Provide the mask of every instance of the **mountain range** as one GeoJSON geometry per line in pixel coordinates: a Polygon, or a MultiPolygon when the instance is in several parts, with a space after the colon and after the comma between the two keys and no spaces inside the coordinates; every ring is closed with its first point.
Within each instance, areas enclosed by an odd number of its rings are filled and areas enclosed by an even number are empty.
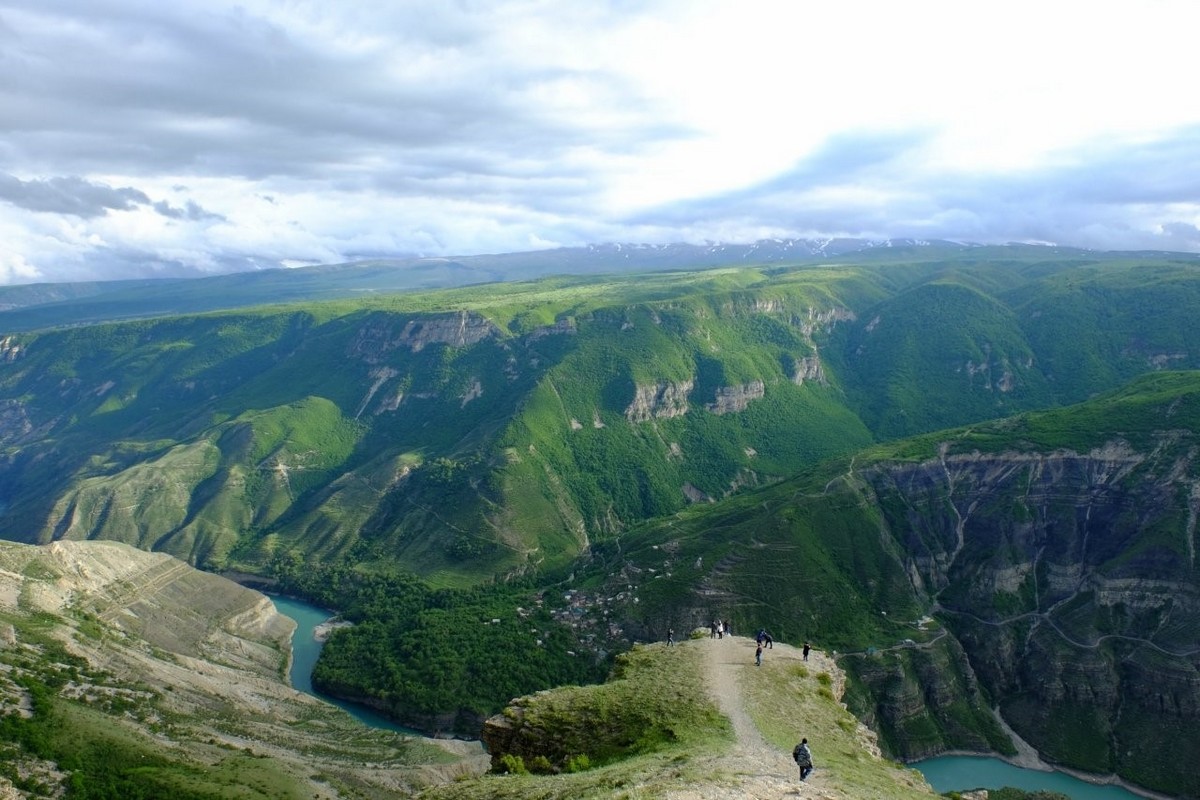
{"type": "Polygon", "coordinates": [[[602,667],[613,650],[720,618],[838,651],[851,680],[847,700],[892,756],[911,759],[953,748],[1011,752],[1006,724],[1050,760],[1193,798],[1200,790],[1184,756],[1200,747],[1197,617],[1195,410],[1200,391],[1200,276],[1194,255],[908,242],[781,242],[741,248],[601,248],[394,265],[346,265],[175,282],[9,289],[0,327],[0,536],[25,543],[104,538],[169,553],[206,569],[249,574],[333,603],[360,623],[332,640],[318,672],[328,686],[418,722],[445,712],[469,728],[517,694],[602,667]],[[529,648],[558,641],[542,666],[490,699],[443,686],[445,698],[420,707],[395,655],[425,630],[453,640],[445,615],[529,609],[537,596],[546,623],[539,634],[495,633],[529,648]],[[565,667],[586,651],[595,667],[565,667]]]}

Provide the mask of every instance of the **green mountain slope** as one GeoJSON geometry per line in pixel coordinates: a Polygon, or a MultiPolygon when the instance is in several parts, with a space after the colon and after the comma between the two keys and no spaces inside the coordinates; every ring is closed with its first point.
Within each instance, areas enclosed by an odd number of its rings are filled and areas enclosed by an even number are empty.
{"type": "Polygon", "coordinates": [[[1200,797],[1200,787],[1185,755],[1200,748],[1200,634],[1200,569],[1194,520],[1200,476],[1200,372],[1153,374],[1079,406],[1036,413],[885,445],[768,488],[647,525],[625,536],[620,551],[600,552],[592,569],[580,573],[580,590],[607,597],[619,588],[630,599],[615,612],[636,621],[630,633],[654,638],[716,618],[733,619],[735,631],[768,627],[777,639],[795,642],[808,639],[839,652],[852,679],[851,708],[880,729],[881,742],[896,757],[918,758],[947,749],[1008,750],[989,708],[996,706],[1009,724],[1049,760],[1097,773],[1115,773],[1133,782],[1183,797],[1200,797]]]}
{"type": "MultiPolygon", "coordinates": [[[[402,568],[427,582],[418,630],[447,631],[459,594],[439,594],[428,587],[467,587],[520,577],[524,588],[563,592],[545,613],[577,634],[588,655],[722,616],[744,631],[767,624],[781,641],[810,639],[847,655],[853,707],[880,727],[881,742],[896,756],[915,757],[949,747],[1003,749],[991,707],[1049,758],[1185,795],[1198,793],[1183,756],[1196,746],[1196,640],[1196,373],[1160,371],[1163,366],[1200,367],[1193,316],[1200,274],[1167,256],[1037,259],[897,252],[879,261],[574,278],[76,327],[0,336],[0,535],[25,542],[106,537],[169,552],[199,565],[281,577],[341,575],[345,598],[362,606],[402,568]]],[[[362,681],[333,677],[346,692],[394,704],[412,677],[387,665],[411,641],[363,609],[359,628],[379,635],[365,644],[348,633],[343,654],[366,657],[362,681]]],[[[519,615],[513,599],[482,593],[470,610],[472,626],[519,615]]],[[[531,659],[530,682],[571,672],[562,642],[544,662],[531,659]]],[[[471,694],[472,714],[493,710],[507,698],[471,694]]],[[[444,642],[413,649],[446,660],[455,656],[444,642]]],[[[438,696],[467,697],[448,681],[438,696]]],[[[485,674],[466,660],[461,675],[485,674]]]]}
{"type": "Polygon", "coordinates": [[[155,319],[6,336],[0,342],[0,531],[11,539],[112,538],[167,551],[204,566],[265,571],[279,557],[407,567],[441,584],[468,584],[500,574],[563,568],[579,553],[639,522],[785,478],[814,463],[896,436],[982,420],[1089,396],[1140,370],[1193,363],[1200,352],[1177,306],[1199,300],[1195,271],[1164,259],[1111,259],[1081,269],[1074,261],[990,260],[974,251],[950,260],[913,260],[901,251],[876,264],[784,266],[555,279],[360,300],[155,319]],[[1160,325],[1146,322],[1144,310],[1162,306],[1166,292],[1179,299],[1160,325]],[[1118,354],[1111,368],[1070,371],[1058,365],[1096,363],[1095,353],[1118,354]],[[1064,336],[1051,326],[1060,318],[1075,326],[1094,320],[1086,335],[1064,336]],[[1073,301],[1079,290],[1092,299],[1088,318],[1073,301]]]}

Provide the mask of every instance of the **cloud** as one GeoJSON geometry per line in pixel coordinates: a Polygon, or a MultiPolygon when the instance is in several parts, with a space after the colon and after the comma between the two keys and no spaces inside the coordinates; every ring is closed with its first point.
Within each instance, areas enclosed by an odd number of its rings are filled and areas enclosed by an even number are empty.
{"type": "Polygon", "coordinates": [[[788,235],[829,235],[963,239],[985,242],[1044,241],[1107,249],[1161,248],[1200,249],[1187,232],[1196,226],[1180,217],[1197,219],[1200,200],[1200,128],[1186,128],[1150,141],[1094,143],[1058,154],[1051,164],[1013,171],[966,171],[929,165],[929,156],[938,146],[937,136],[925,131],[838,135],[788,170],[765,181],[720,194],[667,204],[630,216],[629,223],[650,227],[784,232],[788,235]]]}
{"type": "Polygon", "coordinates": [[[166,200],[153,202],[153,208],[161,215],[172,219],[192,221],[226,221],[225,216],[207,211],[192,200],[188,200],[182,208],[173,207],[166,200]]]}
{"type": "Polygon", "coordinates": [[[19,207],[34,211],[65,214],[85,218],[103,216],[111,210],[129,210],[138,205],[149,203],[149,198],[143,192],[129,187],[117,188],[91,182],[79,177],[58,177],[45,180],[24,181],[11,175],[0,174],[0,199],[19,207]]]}
{"type": "Polygon", "coordinates": [[[987,9],[988,38],[975,31],[979,13],[947,0],[912,7],[868,0],[818,5],[772,0],[749,5],[728,0],[436,3],[414,0],[351,4],[255,0],[9,0],[1,5],[0,227],[7,247],[0,283],[32,274],[97,278],[236,270],[272,264],[344,261],[357,255],[464,254],[611,241],[747,240],[767,236],[909,236],[1003,241],[1023,239],[1112,247],[1174,246],[1200,249],[1189,229],[1200,223],[1200,106],[1187,102],[1192,26],[1160,24],[1191,12],[1190,0],[1156,0],[1152,14],[1022,0],[987,9]],[[1120,52],[1123,57],[1096,61],[1095,52],[1120,52]]]}

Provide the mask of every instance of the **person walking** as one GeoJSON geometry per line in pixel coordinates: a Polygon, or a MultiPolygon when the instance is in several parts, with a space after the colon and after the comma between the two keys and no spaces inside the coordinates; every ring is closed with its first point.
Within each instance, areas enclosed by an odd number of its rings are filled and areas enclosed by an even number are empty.
{"type": "Polygon", "coordinates": [[[667,646],[672,646],[674,643],[674,633],[673,628],[668,628],[667,635],[667,640],[666,642],[667,646]]]}
{"type": "Polygon", "coordinates": [[[792,754],[795,762],[799,768],[800,778],[803,782],[813,772],[813,764],[812,755],[806,738],[802,738],[802,740],[794,749],[792,754]]]}
{"type": "Polygon", "coordinates": [[[756,645],[755,660],[756,666],[761,666],[763,649],[763,645],[761,641],[756,645]]]}

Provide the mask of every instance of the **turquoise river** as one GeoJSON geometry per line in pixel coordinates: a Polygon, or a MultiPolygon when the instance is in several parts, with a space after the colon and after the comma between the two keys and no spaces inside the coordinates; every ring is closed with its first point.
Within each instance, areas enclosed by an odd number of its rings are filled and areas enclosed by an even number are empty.
{"type": "MultiPolygon", "coordinates": [[[[995,758],[968,756],[941,756],[911,765],[921,771],[937,792],[978,788],[997,788],[1008,786],[1030,790],[1045,790],[1058,792],[1076,800],[1142,800],[1139,796],[1117,786],[1091,784],[1063,773],[1024,769],[995,758]]],[[[414,733],[359,705],[338,700],[315,692],[311,682],[311,674],[321,650],[321,644],[314,636],[315,628],[331,617],[328,611],[294,599],[271,596],[279,612],[296,621],[298,626],[293,639],[293,660],[290,677],[295,688],[337,705],[365,724],[407,733],[414,733]]]]}

